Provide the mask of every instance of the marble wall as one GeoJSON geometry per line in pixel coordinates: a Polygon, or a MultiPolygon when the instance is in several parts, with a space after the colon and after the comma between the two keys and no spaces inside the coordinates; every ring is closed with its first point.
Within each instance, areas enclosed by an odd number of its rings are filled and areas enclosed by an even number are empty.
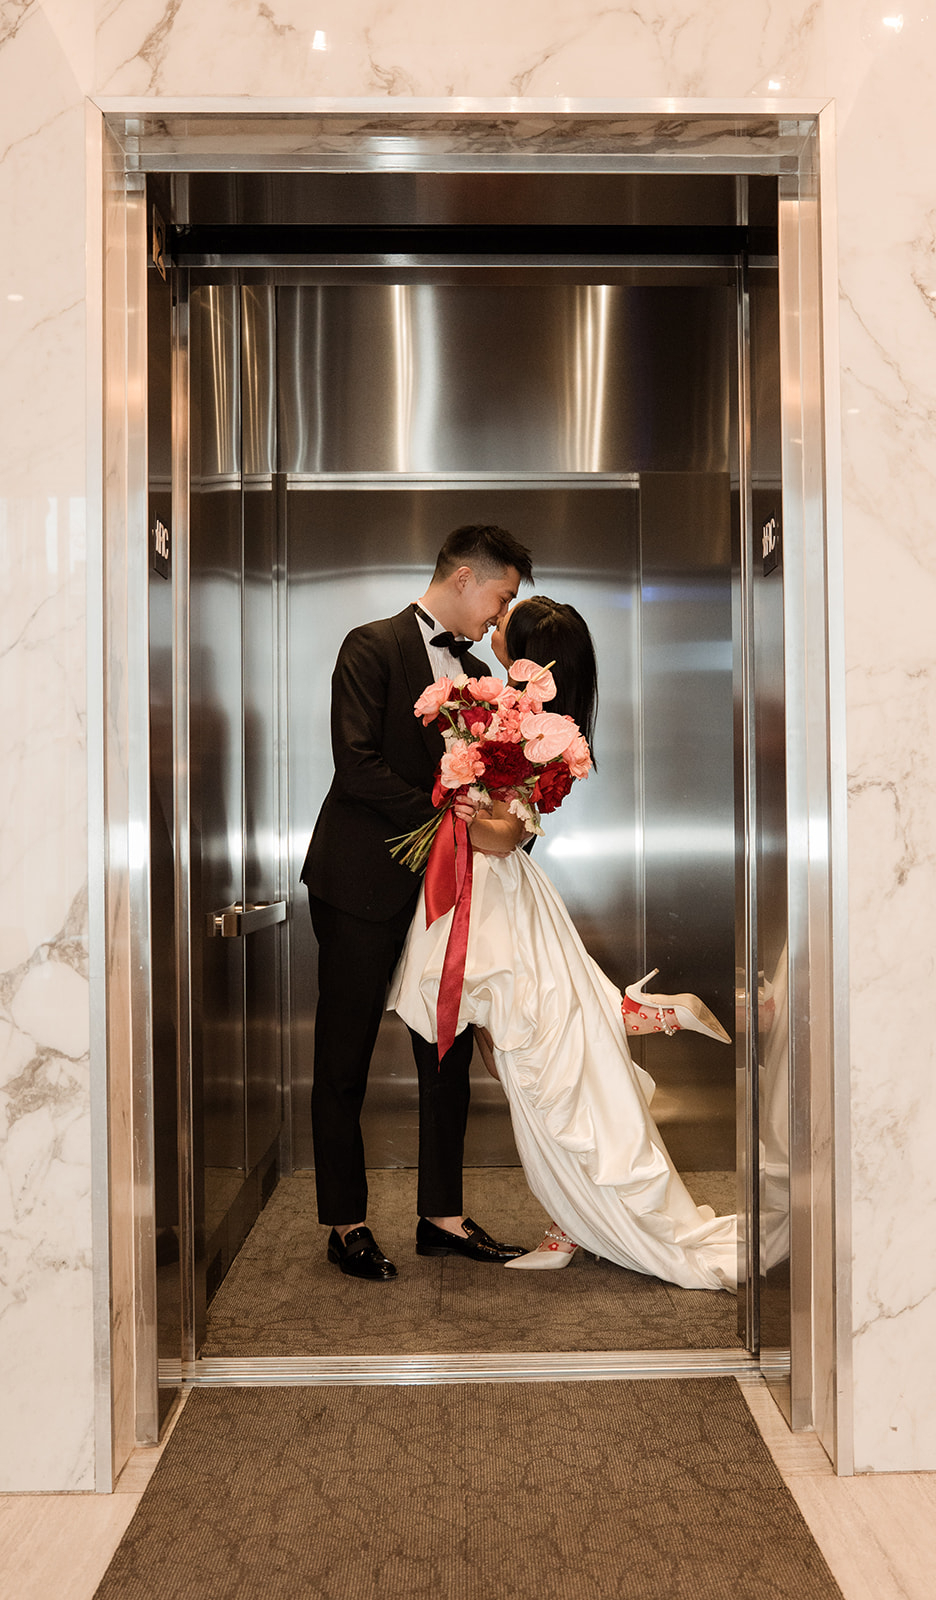
{"type": "Polygon", "coordinates": [[[936,14],[920,1],[900,13],[882,0],[674,0],[610,7],[581,0],[339,0],[246,0],[0,0],[0,210],[7,242],[0,256],[0,551],[0,662],[3,829],[0,835],[0,1117],[0,1359],[17,1398],[0,1423],[0,1488],[84,1487],[90,1482],[92,1391],[86,945],[84,548],[88,500],[87,330],[98,326],[85,299],[84,95],[218,96],[812,97],[837,101],[849,748],[854,1202],[855,1446],[858,1469],[936,1468],[936,1265],[928,1230],[936,1194],[936,1032],[930,1012],[936,945],[936,545],[932,532],[936,450],[936,201],[932,175],[936,14]]]}
{"type": "Polygon", "coordinates": [[[84,114],[79,38],[61,38],[43,7],[0,5],[0,208],[4,240],[0,258],[0,681],[0,970],[0,1362],[6,1399],[0,1410],[0,1489],[88,1488],[92,1486],[92,1352],[88,954],[87,925],[85,614],[86,450],[84,114]]]}

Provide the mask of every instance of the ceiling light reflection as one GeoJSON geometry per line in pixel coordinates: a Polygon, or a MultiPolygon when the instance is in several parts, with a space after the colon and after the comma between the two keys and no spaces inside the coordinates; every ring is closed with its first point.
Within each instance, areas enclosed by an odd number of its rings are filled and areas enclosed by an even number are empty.
{"type": "Polygon", "coordinates": [[[632,857],[640,853],[652,858],[709,857],[717,858],[734,857],[735,837],[732,827],[687,822],[679,825],[646,827],[642,845],[634,828],[602,829],[564,834],[549,840],[542,845],[543,853],[559,860],[632,857]]]}

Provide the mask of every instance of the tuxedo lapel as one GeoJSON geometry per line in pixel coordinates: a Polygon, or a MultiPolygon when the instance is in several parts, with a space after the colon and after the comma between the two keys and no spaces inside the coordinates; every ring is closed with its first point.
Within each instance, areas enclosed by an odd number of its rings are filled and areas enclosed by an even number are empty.
{"type": "Polygon", "coordinates": [[[410,606],[393,618],[391,622],[399,647],[406,678],[414,703],[431,681],[431,668],[422,633],[414,611],[410,606]]]}
{"type": "MultiPolygon", "coordinates": [[[[400,653],[405,677],[410,693],[410,709],[432,680],[432,672],[421,629],[412,608],[408,607],[402,612],[390,620],[400,653]]],[[[423,738],[435,767],[443,752],[443,742],[440,734],[435,726],[422,727],[423,738]]]]}
{"type": "MultiPolygon", "coordinates": [[[[432,680],[429,660],[422,632],[411,606],[390,620],[399,649],[405,676],[411,695],[411,705],[415,702],[432,680]]],[[[423,735],[434,764],[440,759],[443,749],[442,736],[434,725],[423,728],[423,735]]],[[[464,656],[461,663],[461,670],[471,677],[486,675],[489,669],[486,663],[469,653],[464,656]]]]}

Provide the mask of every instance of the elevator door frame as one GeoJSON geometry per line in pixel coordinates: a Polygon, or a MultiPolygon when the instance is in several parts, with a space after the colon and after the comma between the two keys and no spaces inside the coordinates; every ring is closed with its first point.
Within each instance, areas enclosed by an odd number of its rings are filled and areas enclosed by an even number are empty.
{"type": "MultiPolygon", "coordinates": [[[[145,350],[138,333],[146,291],[147,224],[142,174],[207,169],[262,170],[600,171],[770,173],[780,179],[780,323],[784,500],[788,870],[792,1039],[798,1095],[793,1107],[792,1408],[794,1426],[814,1426],[840,1472],[851,1471],[847,1096],[843,640],[832,110],[817,103],[623,102],[407,101],[314,102],[98,101],[97,133],[104,200],[104,246],[98,265],[104,305],[104,547],[99,607],[103,696],[90,732],[91,757],[100,761],[100,870],[105,888],[91,914],[94,1093],[109,1112],[108,1150],[94,1181],[98,1486],[106,1489],[133,1439],[152,1439],[155,1383],[152,1136],[146,1108],[152,1094],[148,883],[136,840],[145,813],[146,755],[136,730],[145,724],[148,699],[145,665],[146,543],[145,350]]],[[[660,1362],[625,1352],[595,1361],[578,1353],[516,1362],[452,1357],[446,1374],[418,1362],[346,1364],[331,1381],[366,1382],[660,1375],[660,1362]]],[[[270,1374],[268,1382],[329,1381],[300,1362],[294,1374],[270,1374]]],[[[258,1381],[237,1371],[238,1363],[220,1363],[207,1382],[258,1381]]],[[[664,1365],[671,1376],[703,1366],[691,1355],[664,1365]]]]}

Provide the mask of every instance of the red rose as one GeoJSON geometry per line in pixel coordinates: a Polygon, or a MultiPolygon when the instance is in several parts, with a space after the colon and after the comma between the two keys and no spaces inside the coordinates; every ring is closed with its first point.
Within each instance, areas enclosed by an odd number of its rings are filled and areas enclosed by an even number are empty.
{"type": "Polygon", "coordinates": [[[479,744],[477,753],[485,763],[485,772],[481,781],[491,791],[516,788],[526,782],[534,772],[533,765],[527,759],[519,745],[515,743],[486,740],[479,744]]]}
{"type": "Polygon", "coordinates": [[[477,739],[489,725],[495,713],[487,707],[478,704],[464,710],[462,715],[468,729],[477,739]]]}
{"type": "Polygon", "coordinates": [[[570,791],[574,780],[568,767],[564,761],[559,759],[540,769],[532,795],[532,803],[545,815],[557,809],[570,791]]]}

